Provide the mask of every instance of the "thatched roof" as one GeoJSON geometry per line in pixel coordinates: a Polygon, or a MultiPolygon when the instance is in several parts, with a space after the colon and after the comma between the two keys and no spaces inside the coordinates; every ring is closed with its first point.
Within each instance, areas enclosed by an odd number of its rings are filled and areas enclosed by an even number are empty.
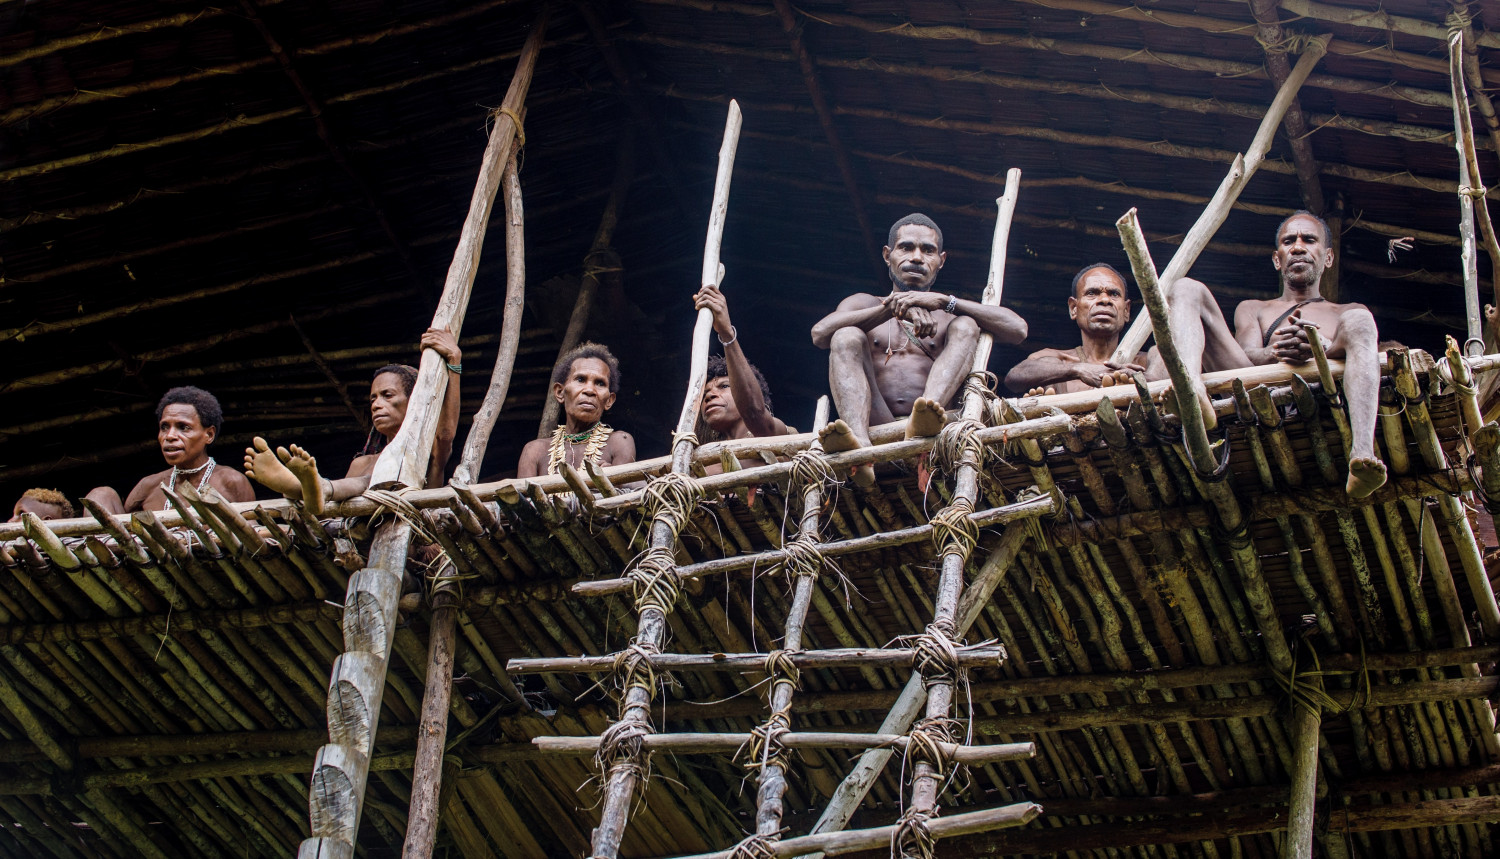
{"type": "MultiPolygon", "coordinates": [[[[1252,132],[1274,90],[1250,4],[1153,3],[1141,10],[1088,0],[987,4],[981,9],[942,3],[799,5],[795,19],[839,147],[824,132],[781,18],[767,5],[696,0],[652,0],[556,10],[529,101],[523,174],[530,235],[528,341],[486,472],[505,474],[537,418],[544,377],[625,136],[637,139],[636,177],[613,242],[624,262],[623,289],[597,316],[594,331],[626,357],[627,388],[614,422],[636,432],[646,453],[660,452],[672,399],[656,382],[681,376],[687,316],[725,99],[736,96],[747,113],[725,245],[729,292],[749,354],[765,368],[783,411],[803,422],[822,383],[824,361],[805,331],[845,293],[883,288],[873,257],[889,222],[913,209],[927,210],[945,227],[950,259],[939,286],[973,296],[982,283],[994,199],[1007,166],[1026,170],[1005,300],[1032,322],[1032,345],[1067,345],[1073,336],[1059,294],[1074,268],[1095,258],[1124,263],[1111,222],[1134,204],[1163,261],[1252,132]],[[840,171],[840,149],[858,198],[857,209],[840,171]]],[[[409,361],[453,245],[484,139],[485,109],[497,105],[536,7],[528,3],[258,4],[261,27],[242,9],[74,2],[0,3],[0,155],[3,361],[0,496],[40,483],[79,494],[98,482],[127,486],[156,465],[148,409],[169,385],[193,382],[218,392],[228,408],[222,460],[251,432],[302,438],[336,459],[361,446],[357,423],[288,321],[293,314],[360,405],[369,372],[388,360],[409,361]],[[291,57],[290,72],[271,53],[272,41],[291,57]]],[[[1310,0],[1283,3],[1284,36],[1332,33],[1331,51],[1299,96],[1306,143],[1321,172],[1310,188],[1300,185],[1285,134],[1194,273],[1232,302],[1273,288],[1263,256],[1276,221],[1317,192],[1330,209],[1343,198],[1343,295],[1375,306],[1386,336],[1433,349],[1461,321],[1455,197],[1441,2],[1386,3],[1393,21],[1310,0]],[[1389,238],[1416,235],[1417,249],[1387,260],[1389,238]]],[[[472,368],[491,361],[503,276],[496,238],[465,331],[472,368]]],[[[477,404],[483,373],[469,373],[465,411],[477,404]]],[[[992,365],[1003,371],[1024,349],[1000,349],[992,365]]],[[[1479,66],[1491,49],[1478,5],[1479,66]]],[[[1496,170],[1491,140],[1481,133],[1483,167],[1496,170]]]]}

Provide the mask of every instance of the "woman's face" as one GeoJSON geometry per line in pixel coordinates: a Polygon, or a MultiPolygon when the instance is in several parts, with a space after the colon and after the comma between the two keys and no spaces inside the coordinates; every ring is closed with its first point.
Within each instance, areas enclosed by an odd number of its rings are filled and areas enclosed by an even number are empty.
{"type": "Polygon", "coordinates": [[[388,372],[376,376],[371,385],[370,396],[370,405],[372,422],[375,430],[390,440],[395,435],[403,423],[408,403],[408,395],[398,374],[388,372]]]}

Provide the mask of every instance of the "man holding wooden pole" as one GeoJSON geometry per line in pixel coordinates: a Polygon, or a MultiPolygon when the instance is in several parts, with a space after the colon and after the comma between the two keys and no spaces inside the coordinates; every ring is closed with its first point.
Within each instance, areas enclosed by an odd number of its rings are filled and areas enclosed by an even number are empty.
{"type": "MultiPolygon", "coordinates": [[[[1235,312],[1235,328],[1232,334],[1213,294],[1199,281],[1184,277],[1167,286],[1170,322],[1177,347],[1194,385],[1206,426],[1212,429],[1216,418],[1200,375],[1205,371],[1228,370],[1279,362],[1300,366],[1313,358],[1312,346],[1305,325],[1316,327],[1330,357],[1345,359],[1344,381],[1351,432],[1346,492],[1354,498],[1366,497],[1386,482],[1386,467],[1373,450],[1380,375],[1377,327],[1370,311],[1363,305],[1331,303],[1318,293],[1322,274],[1334,259],[1327,223],[1309,212],[1298,211],[1279,225],[1271,262],[1280,275],[1282,291],[1278,299],[1241,301],[1235,312]]],[[[1166,366],[1154,349],[1148,378],[1167,378],[1166,366]]]]}
{"type": "MultiPolygon", "coordinates": [[[[889,295],[854,294],[843,300],[837,309],[812,327],[813,343],[830,351],[830,385],[840,418],[819,430],[825,451],[832,453],[870,446],[869,427],[909,416],[906,437],[935,436],[945,424],[945,407],[952,401],[968,372],[981,331],[989,333],[1001,343],[1016,344],[1027,338],[1027,323],[1013,311],[931,291],[946,258],[941,230],[926,216],[915,212],[894,223],[883,251],[893,288],[889,295]]],[[[867,486],[874,482],[874,466],[864,465],[855,470],[855,482],[867,486]]]]}

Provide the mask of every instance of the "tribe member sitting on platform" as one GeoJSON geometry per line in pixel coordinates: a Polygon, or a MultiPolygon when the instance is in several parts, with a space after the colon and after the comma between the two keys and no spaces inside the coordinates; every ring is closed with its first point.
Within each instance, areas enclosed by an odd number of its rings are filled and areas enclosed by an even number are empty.
{"type": "MultiPolygon", "coordinates": [[[[731,321],[724,295],[715,285],[705,285],[694,297],[695,308],[711,310],[714,329],[724,349],[724,355],[709,357],[701,410],[699,435],[703,441],[781,435],[790,432],[785,423],[772,414],[769,387],[762,373],[749,362],[738,340],[738,333],[731,321]]],[[[707,473],[720,473],[723,465],[712,463],[704,465],[707,473]]]]}
{"type": "Polygon", "coordinates": [[[549,439],[535,439],[524,447],[518,463],[518,478],[527,478],[559,473],[563,461],[582,472],[586,460],[597,467],[629,463],[635,460],[635,444],[630,433],[614,430],[601,420],[614,403],[619,389],[620,375],[617,360],[604,345],[587,341],[564,355],[555,366],[552,376],[552,395],[561,405],[566,420],[549,439]]]}
{"type": "MultiPolygon", "coordinates": [[[[869,426],[909,416],[906,437],[935,436],[946,422],[945,409],[970,371],[980,331],[990,332],[1000,344],[1016,344],[1026,339],[1027,325],[1015,312],[931,291],[946,258],[941,231],[928,216],[913,213],[897,221],[890,229],[884,253],[893,289],[886,297],[863,293],[850,296],[812,328],[812,340],[817,347],[830,350],[830,385],[840,418],[819,430],[825,451],[832,453],[870,445],[869,426]]],[[[867,486],[874,481],[873,467],[864,464],[855,470],[856,483],[867,486]]]]}
{"type": "Polygon", "coordinates": [[[1139,355],[1135,363],[1117,364],[1110,359],[1130,318],[1130,305],[1124,277],[1108,263],[1097,262],[1087,265],[1074,276],[1068,304],[1069,314],[1080,330],[1082,345],[1071,350],[1043,349],[1036,351],[1007,374],[1005,383],[1013,391],[1025,391],[1027,396],[1050,395],[1110,386],[1130,381],[1131,373],[1145,371],[1146,355],[1139,355]]]}
{"type": "Polygon", "coordinates": [[[74,516],[73,506],[62,493],[54,489],[34,488],[26,490],[14,506],[12,515],[7,522],[13,523],[20,522],[23,513],[32,513],[42,520],[68,519],[74,516]]]}
{"type": "MultiPolygon", "coordinates": [[[[1365,305],[1330,303],[1319,294],[1321,276],[1334,257],[1327,223],[1309,212],[1299,211],[1281,222],[1271,260],[1280,277],[1282,292],[1278,299],[1241,301],[1235,312],[1235,332],[1231,332],[1211,292],[1203,283],[1183,277],[1168,288],[1170,321],[1177,348],[1191,377],[1207,427],[1216,426],[1216,417],[1200,376],[1203,371],[1229,370],[1279,362],[1301,366],[1312,359],[1310,340],[1302,324],[1314,323],[1329,356],[1346,361],[1342,385],[1347,404],[1352,435],[1346,491],[1354,498],[1368,496],[1386,481],[1386,467],[1374,454],[1374,435],[1380,379],[1377,325],[1365,305]]],[[[1168,376],[1159,354],[1154,352],[1148,376],[1158,379],[1168,376]]]]}
{"type": "Polygon", "coordinates": [[[220,469],[207,450],[217,436],[222,424],[222,409],[214,395],[197,387],[185,386],[170,389],[159,402],[156,411],[158,423],[158,443],[163,457],[170,468],[141,479],[122,503],[117,492],[109,487],[98,487],[87,495],[110,513],[128,513],[143,510],[168,510],[172,507],[163,489],[175,491],[180,481],[191,481],[199,493],[211,486],[230,502],[254,501],[254,492],[248,480],[232,468],[220,469]]]}
{"type": "MultiPolygon", "coordinates": [[[[389,364],[376,371],[369,392],[372,428],[363,449],[354,457],[343,480],[328,480],[319,474],[315,457],[297,444],[272,450],[263,438],[255,437],[252,447],[245,449],[244,470],[250,477],[289,498],[302,500],[306,509],[318,515],[326,502],[344,500],[364,493],[381,450],[393,439],[404,423],[409,399],[417,380],[418,370],[410,365],[389,364]]],[[[444,472],[457,432],[461,399],[460,381],[462,352],[449,329],[427,329],[420,341],[420,349],[434,349],[443,359],[450,374],[434,440],[425,486],[440,486],[444,481],[444,472]]]]}

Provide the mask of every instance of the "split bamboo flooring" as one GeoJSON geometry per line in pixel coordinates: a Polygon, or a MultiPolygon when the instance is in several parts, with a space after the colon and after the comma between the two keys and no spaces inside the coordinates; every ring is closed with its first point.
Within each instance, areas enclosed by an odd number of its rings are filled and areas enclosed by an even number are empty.
{"type": "MultiPolygon", "coordinates": [[[[1492,700],[1500,694],[1494,596],[1473,530],[1482,517],[1456,395],[1438,389],[1428,361],[1397,362],[1378,441],[1393,480],[1369,500],[1353,502],[1341,491],[1344,443],[1321,387],[1289,379],[1225,393],[1226,481],[1250,519],[1243,532],[1225,532],[1184,455],[1176,425],[1135,400],[1046,422],[1043,432],[991,448],[974,507],[980,538],[965,571],[972,580],[1002,543],[1003,512],[1034,486],[1053,513],[1038,517],[963,640],[988,647],[970,660],[954,696],[963,745],[1035,744],[1035,757],[1004,756],[963,769],[937,798],[944,817],[1030,802],[1043,810],[1025,826],[940,840],[938,855],[1280,856],[1295,751],[1289,692],[1321,709],[1316,848],[1326,856],[1494,856],[1500,762],[1492,700]]],[[[356,501],[322,522],[283,502],[236,507],[188,494],[170,514],[0,527],[0,856],[290,856],[308,832],[307,789],[315,750],[326,741],[328,669],[342,648],[342,594],[370,547],[372,505],[356,501]]],[[[636,633],[629,595],[610,591],[648,539],[639,505],[589,496],[561,481],[512,482],[409,493],[434,544],[413,556],[450,559],[462,596],[439,844],[462,856],[531,857],[589,854],[600,775],[588,756],[546,751],[533,739],[598,737],[615,715],[610,667],[566,660],[620,653],[636,633]],[[548,673],[506,672],[510,660],[552,659],[548,673]]],[[[925,495],[905,466],[889,465],[873,489],[825,485],[813,520],[784,476],[709,494],[684,525],[676,554],[684,591],[670,614],[652,720],[657,735],[747,735],[770,715],[761,657],[781,646],[795,587],[778,550],[814,522],[826,559],[801,625],[802,664],[788,713],[797,735],[875,733],[912,673],[909,656],[849,652],[905,649],[932,619],[940,560],[924,527],[952,500],[950,482],[935,477],[925,495]]],[[[758,827],[754,776],[721,740],[659,751],[622,837],[621,856],[675,856],[729,850],[758,827]]],[[[413,597],[396,636],[359,841],[365,856],[400,855],[426,664],[428,609],[413,597]]],[[[801,740],[788,759],[781,819],[786,839],[808,833],[861,750],[801,740]]],[[[847,828],[885,827],[900,819],[911,776],[898,755],[880,772],[847,828]]],[[[1041,427],[1047,401],[986,410],[997,427],[1007,413],[1041,427]]],[[[577,478],[627,493],[638,472],[577,478]]],[[[410,563],[407,590],[419,595],[426,570],[410,563]]]]}

